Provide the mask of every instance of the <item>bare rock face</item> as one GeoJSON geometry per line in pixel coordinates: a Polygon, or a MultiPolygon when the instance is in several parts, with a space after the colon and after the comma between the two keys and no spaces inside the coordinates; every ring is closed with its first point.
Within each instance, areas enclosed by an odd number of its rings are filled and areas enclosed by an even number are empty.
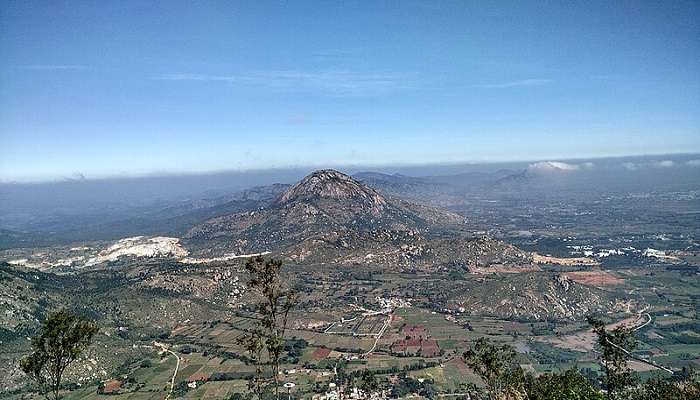
{"type": "Polygon", "coordinates": [[[317,171],[308,176],[285,192],[275,203],[279,206],[293,205],[297,202],[325,203],[342,203],[352,205],[352,210],[367,212],[378,216],[387,205],[387,200],[373,189],[353,179],[349,176],[331,169],[317,171]]]}

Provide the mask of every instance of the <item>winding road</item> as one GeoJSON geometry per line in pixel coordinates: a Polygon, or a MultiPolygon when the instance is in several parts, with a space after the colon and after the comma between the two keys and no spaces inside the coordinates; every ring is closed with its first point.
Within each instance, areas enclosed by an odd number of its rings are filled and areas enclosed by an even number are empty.
{"type": "MultiPolygon", "coordinates": [[[[618,349],[628,356],[628,357],[637,361],[651,366],[655,368],[660,369],[669,373],[673,375],[674,371],[671,369],[662,365],[656,363],[656,362],[639,357],[633,354],[626,349],[608,340],[607,339],[607,343],[618,349]]],[[[645,312],[646,307],[645,310],[639,311],[639,316],[644,315],[648,318],[644,323],[632,329],[633,332],[641,329],[645,327],[651,323],[652,319],[651,315],[647,312],[645,312]]]]}
{"type": "Polygon", "coordinates": [[[370,349],[370,350],[363,354],[362,355],[363,358],[367,356],[373,352],[376,349],[377,345],[383,334],[390,325],[392,317],[392,316],[393,315],[389,314],[383,326],[377,335],[377,336],[373,345],[370,349]]]}
{"type": "Polygon", "coordinates": [[[648,325],[652,322],[652,318],[650,314],[648,313],[644,313],[648,319],[646,322],[639,326],[633,329],[633,331],[636,331],[641,329],[648,325]]]}
{"type": "Polygon", "coordinates": [[[171,350],[161,343],[155,342],[154,345],[159,348],[163,351],[170,353],[176,357],[176,366],[171,379],[170,385],[170,389],[164,400],[169,400],[173,393],[176,376],[178,372],[180,364],[180,357],[175,352],[171,350]]]}

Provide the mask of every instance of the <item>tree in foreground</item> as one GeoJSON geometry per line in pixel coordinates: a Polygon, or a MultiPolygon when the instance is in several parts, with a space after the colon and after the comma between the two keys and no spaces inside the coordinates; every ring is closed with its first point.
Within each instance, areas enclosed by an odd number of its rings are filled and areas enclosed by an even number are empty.
{"type": "MultiPolygon", "coordinates": [[[[259,325],[241,340],[247,344],[247,351],[257,352],[256,356],[259,361],[262,348],[266,353],[267,359],[270,363],[274,386],[275,397],[279,400],[279,374],[281,357],[284,350],[284,337],[287,326],[289,312],[296,305],[297,299],[296,294],[285,288],[281,279],[282,262],[277,260],[266,260],[262,257],[256,257],[248,260],[245,267],[250,276],[248,286],[259,295],[260,300],[255,309],[260,316],[259,325]]],[[[260,387],[261,377],[260,370],[256,375],[256,385],[258,397],[262,399],[262,391],[260,387]]]]}
{"type": "Polygon", "coordinates": [[[490,400],[515,399],[525,398],[524,379],[524,372],[515,362],[515,351],[511,346],[495,344],[485,338],[479,338],[473,346],[463,354],[463,358],[468,366],[482,379],[486,386],[486,398],[490,400]]]}
{"type": "MultiPolygon", "coordinates": [[[[466,385],[462,391],[469,394],[469,398],[477,400],[605,400],[604,396],[580,370],[572,369],[559,373],[548,373],[537,376],[525,373],[515,361],[515,352],[512,346],[495,344],[484,338],[480,338],[463,356],[466,363],[481,379],[485,385],[485,389],[472,384],[466,385]]],[[[636,345],[636,341],[630,328],[620,326],[611,331],[607,330],[603,322],[589,317],[593,330],[597,334],[605,376],[603,382],[607,390],[607,398],[613,400],[679,400],[700,399],[700,380],[694,370],[686,368],[665,379],[658,377],[650,379],[642,384],[637,384],[637,377],[627,365],[627,358],[636,345]]],[[[410,388],[399,393],[395,388],[391,391],[399,396],[411,392],[410,388]]]]}
{"type": "Polygon", "coordinates": [[[359,383],[359,387],[366,395],[369,398],[371,394],[379,390],[379,383],[376,378],[373,372],[369,370],[363,370],[360,376],[359,383]]]}
{"type": "Polygon", "coordinates": [[[553,373],[543,374],[537,377],[530,375],[527,376],[525,386],[529,400],[604,400],[603,396],[590,382],[585,376],[575,369],[571,369],[561,373],[553,373]]]}
{"type": "Polygon", "coordinates": [[[697,381],[675,382],[659,379],[653,379],[646,382],[635,399],[642,400],[677,400],[700,399],[700,385],[697,381]]]}
{"type": "Polygon", "coordinates": [[[249,384],[249,390],[259,399],[263,399],[263,391],[264,389],[262,377],[263,373],[262,366],[262,354],[264,347],[264,336],[259,326],[257,326],[249,333],[238,338],[238,343],[247,351],[249,359],[256,366],[255,373],[249,384]]]}
{"type": "Polygon", "coordinates": [[[60,396],[59,392],[65,371],[89,346],[93,337],[98,331],[97,326],[93,323],[70,313],[65,310],[61,310],[49,316],[42,326],[39,334],[31,339],[32,354],[20,360],[20,369],[36,382],[42,392],[46,394],[47,398],[58,400],[60,396]]]}
{"type": "Polygon", "coordinates": [[[636,383],[637,377],[627,365],[628,352],[633,351],[636,347],[636,340],[631,329],[625,326],[621,325],[610,331],[607,330],[605,324],[600,320],[589,316],[588,321],[597,337],[597,342],[602,351],[602,364],[605,375],[603,383],[607,391],[608,400],[619,400],[623,398],[628,388],[636,383]]]}

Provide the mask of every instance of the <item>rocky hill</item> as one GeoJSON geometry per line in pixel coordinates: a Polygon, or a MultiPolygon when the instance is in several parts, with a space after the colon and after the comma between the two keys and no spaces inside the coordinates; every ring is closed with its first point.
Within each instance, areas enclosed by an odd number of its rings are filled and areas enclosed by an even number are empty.
{"type": "Polygon", "coordinates": [[[544,272],[530,272],[519,274],[508,274],[495,277],[487,277],[477,285],[465,285],[460,288],[461,292],[450,299],[448,307],[454,309],[465,309],[477,314],[501,318],[525,320],[541,320],[545,319],[562,320],[582,320],[588,315],[613,311],[621,312],[630,307],[637,308],[635,303],[624,300],[607,291],[575,282],[563,274],[544,272]]]}
{"type": "Polygon", "coordinates": [[[446,262],[447,258],[464,260],[465,263],[477,259],[479,254],[493,250],[499,254],[498,261],[509,264],[529,262],[527,254],[497,241],[488,241],[489,246],[481,246],[464,232],[463,218],[450,212],[385,196],[369,186],[335,170],[320,170],[309,175],[283,193],[269,206],[255,211],[218,217],[192,228],[185,236],[185,244],[197,255],[214,255],[218,252],[243,254],[271,251],[292,261],[314,263],[334,262],[429,267],[446,262]],[[511,250],[503,252],[504,246],[511,250]]]}

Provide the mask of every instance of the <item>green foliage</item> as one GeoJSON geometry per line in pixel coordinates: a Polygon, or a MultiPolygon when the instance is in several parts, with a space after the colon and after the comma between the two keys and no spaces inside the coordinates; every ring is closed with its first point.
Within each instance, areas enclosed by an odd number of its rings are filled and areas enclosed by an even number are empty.
{"type": "Polygon", "coordinates": [[[629,387],[636,383],[637,377],[627,364],[627,352],[633,351],[636,347],[637,343],[630,328],[620,325],[610,332],[606,329],[605,325],[602,321],[595,318],[589,317],[588,322],[592,327],[597,336],[597,342],[602,351],[602,363],[605,374],[604,379],[604,384],[608,394],[608,399],[613,400],[622,399],[629,387]]]}
{"type": "Polygon", "coordinates": [[[303,351],[307,346],[308,344],[305,340],[302,339],[298,340],[287,340],[285,343],[284,350],[287,354],[287,362],[293,364],[298,364],[299,360],[303,353],[303,351]]]}
{"type": "Polygon", "coordinates": [[[140,366],[142,368],[151,368],[152,366],[153,365],[151,360],[150,359],[146,359],[141,361],[140,366]]]}
{"type": "Polygon", "coordinates": [[[232,394],[231,394],[228,399],[229,400],[245,400],[249,397],[243,395],[243,394],[237,392],[232,394]]]}
{"type": "Polygon", "coordinates": [[[172,396],[176,398],[181,397],[185,395],[189,389],[189,388],[186,381],[181,381],[176,384],[173,388],[172,396]]]}
{"type": "Polygon", "coordinates": [[[358,388],[368,394],[368,395],[375,392],[379,390],[379,383],[376,378],[373,372],[369,370],[364,370],[360,376],[358,388]]]}
{"type": "Polygon", "coordinates": [[[258,397],[262,399],[263,392],[260,363],[263,350],[266,352],[272,372],[275,397],[279,400],[279,375],[280,363],[285,344],[284,336],[286,331],[289,311],[297,304],[297,296],[292,292],[284,288],[280,275],[282,262],[277,260],[267,260],[259,256],[248,260],[245,267],[250,276],[248,286],[256,292],[261,299],[255,308],[260,317],[258,325],[250,332],[242,337],[240,341],[258,366],[255,379],[251,386],[258,397]]]}
{"type": "Polygon", "coordinates": [[[31,339],[32,353],[20,361],[20,369],[37,383],[41,390],[46,393],[50,391],[51,397],[47,393],[48,398],[58,399],[63,376],[66,370],[90,344],[93,337],[98,331],[96,324],[71,314],[64,309],[49,316],[42,326],[39,334],[31,339]]]}
{"type": "Polygon", "coordinates": [[[526,380],[525,387],[529,400],[604,400],[603,395],[591,384],[587,378],[574,368],[561,373],[544,374],[537,377],[528,376],[526,380]]]}
{"type": "Polygon", "coordinates": [[[389,394],[391,398],[404,398],[410,394],[415,393],[425,398],[434,398],[436,394],[432,381],[423,380],[422,382],[409,376],[404,373],[399,375],[399,381],[395,384],[391,384],[391,390],[389,394]]]}
{"type": "MultiPolygon", "coordinates": [[[[464,355],[465,361],[484,382],[486,387],[482,388],[475,385],[468,385],[461,389],[475,400],[605,400],[604,395],[596,388],[582,371],[571,369],[561,373],[548,373],[536,377],[530,374],[525,374],[514,362],[515,353],[511,346],[505,345],[496,345],[481,337],[464,355]]],[[[700,399],[700,382],[695,372],[687,368],[667,379],[654,378],[639,386],[633,384],[636,378],[626,366],[626,352],[619,349],[634,348],[634,339],[630,330],[625,328],[617,328],[611,332],[607,332],[602,322],[590,319],[599,338],[599,343],[603,350],[603,362],[608,364],[606,380],[612,391],[608,391],[608,398],[622,400],[677,400],[700,399]]],[[[415,392],[415,388],[410,388],[404,384],[391,390],[393,396],[400,397],[415,392]]]]}
{"type": "Polygon", "coordinates": [[[261,362],[264,345],[264,334],[258,325],[252,331],[240,337],[237,341],[244,348],[248,354],[248,358],[255,364],[256,368],[254,377],[249,382],[249,390],[253,393],[261,400],[264,388],[262,375],[263,373],[261,362]]]}
{"type": "Polygon", "coordinates": [[[696,382],[675,382],[659,379],[651,379],[644,384],[642,389],[634,397],[635,400],[675,400],[700,399],[700,383],[696,382]]]}
{"type": "Polygon", "coordinates": [[[634,400],[675,400],[700,399],[700,381],[698,376],[692,368],[683,368],[682,371],[676,373],[668,379],[664,379],[657,377],[647,380],[641,387],[634,396],[634,400]]]}
{"type": "Polygon", "coordinates": [[[487,391],[486,397],[492,400],[506,398],[519,398],[518,394],[524,392],[524,373],[520,367],[514,362],[515,356],[515,351],[511,346],[494,344],[486,338],[479,338],[471,348],[463,354],[464,359],[468,366],[484,381],[487,391]]]}

